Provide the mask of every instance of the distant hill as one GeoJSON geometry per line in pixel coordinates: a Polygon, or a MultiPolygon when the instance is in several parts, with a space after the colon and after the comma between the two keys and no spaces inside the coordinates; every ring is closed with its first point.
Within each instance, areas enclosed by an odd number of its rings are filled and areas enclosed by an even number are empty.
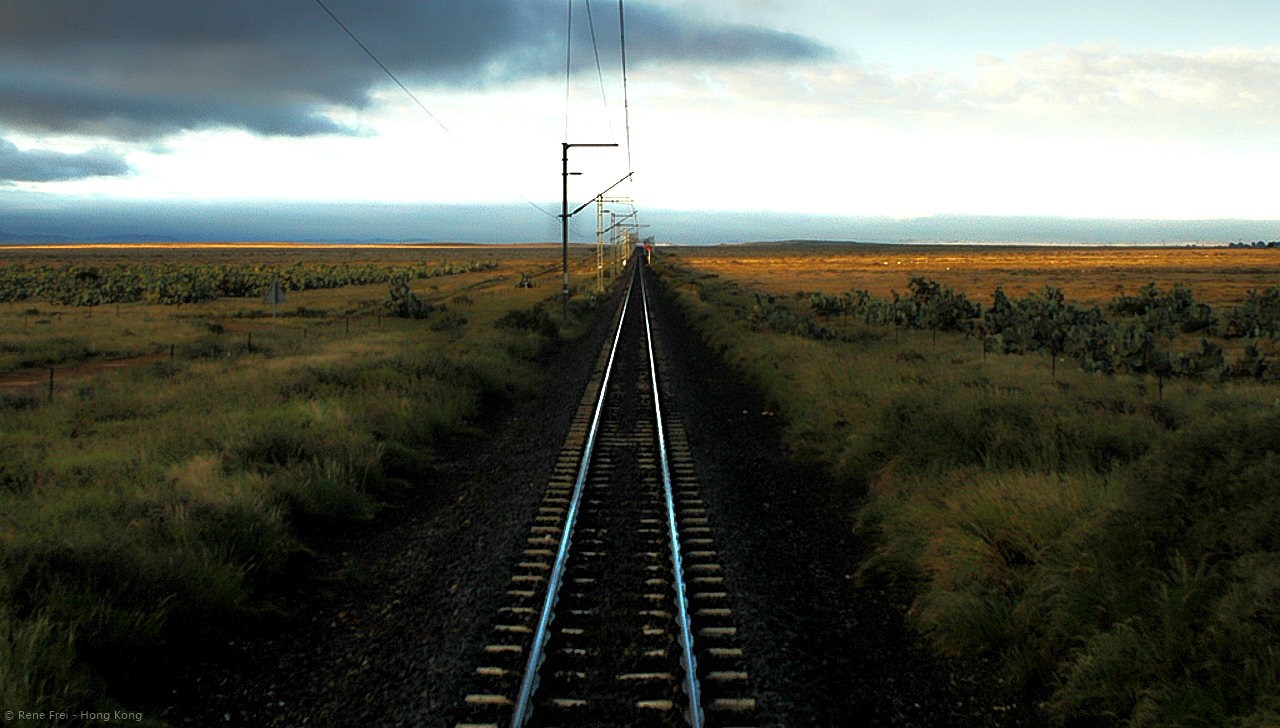
{"type": "MultiPolygon", "coordinates": [[[[0,245],[56,245],[101,244],[203,242],[254,242],[248,239],[244,240],[221,239],[203,240],[196,236],[185,236],[142,234],[122,234],[87,236],[73,236],[38,234],[19,234],[0,231],[0,245]]],[[[428,241],[421,238],[390,238],[382,237],[360,238],[292,238],[288,240],[280,240],[263,236],[262,241],[353,245],[368,244],[428,244],[436,241],[428,241]]]]}
{"type": "Polygon", "coordinates": [[[11,233],[4,231],[0,231],[0,244],[21,244],[62,245],[96,243],[121,243],[140,242],[145,243],[180,242],[177,238],[167,236],[138,234],[132,235],[126,234],[102,236],[76,237],[53,235],[25,234],[11,233]]]}
{"type": "Polygon", "coordinates": [[[33,244],[66,244],[78,242],[76,239],[64,236],[44,235],[31,235],[11,234],[0,230],[0,243],[5,244],[20,244],[24,243],[33,244]]]}
{"type": "Polygon", "coordinates": [[[150,243],[181,242],[180,238],[170,236],[134,234],[132,235],[113,235],[86,240],[83,242],[108,243],[150,243]]]}

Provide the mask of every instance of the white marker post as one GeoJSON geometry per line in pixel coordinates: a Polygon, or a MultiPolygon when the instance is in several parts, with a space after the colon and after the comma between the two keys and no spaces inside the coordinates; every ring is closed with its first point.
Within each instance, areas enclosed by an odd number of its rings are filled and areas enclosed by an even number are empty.
{"type": "Polygon", "coordinates": [[[276,307],[278,303],[286,303],[287,299],[284,294],[284,290],[276,278],[262,300],[264,304],[269,303],[273,306],[273,333],[275,333],[277,313],[276,307]]]}

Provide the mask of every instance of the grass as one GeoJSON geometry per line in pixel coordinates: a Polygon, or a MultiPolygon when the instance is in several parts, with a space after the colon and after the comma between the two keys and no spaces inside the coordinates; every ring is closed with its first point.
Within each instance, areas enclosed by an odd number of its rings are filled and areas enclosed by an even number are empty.
{"type": "Polygon", "coordinates": [[[1242,301],[1250,289],[1261,290],[1278,283],[1276,250],[1181,247],[999,246],[860,244],[807,244],[797,245],[735,245],[666,249],[663,254],[693,260],[701,272],[718,274],[758,290],[787,294],[800,290],[838,294],[853,289],[865,289],[878,298],[888,297],[892,289],[904,292],[911,277],[926,277],[989,304],[991,292],[1000,285],[1013,299],[1051,285],[1065,291],[1069,299],[1084,304],[1103,304],[1119,294],[1136,294],[1143,285],[1155,281],[1163,291],[1178,282],[1194,288],[1199,299],[1215,306],[1242,301]]]}
{"type": "MultiPolygon", "coordinates": [[[[1062,365],[1054,378],[1047,356],[984,355],[976,340],[956,334],[904,331],[830,318],[817,321],[825,335],[795,323],[811,313],[798,298],[755,286],[813,262],[814,251],[770,262],[771,269],[726,267],[724,250],[705,258],[686,250],[657,263],[687,318],[732,366],[760,388],[787,422],[787,441],[793,456],[825,465],[837,486],[865,493],[860,511],[844,515],[879,546],[873,558],[855,567],[864,583],[897,583],[915,594],[907,619],[940,653],[989,659],[1013,698],[1040,705],[1044,724],[1076,726],[1273,725],[1280,702],[1280,609],[1280,385],[1263,382],[1167,381],[1162,392],[1151,378],[1102,375],[1062,365]],[[754,316],[769,293],[796,315],[754,316]]],[[[1114,250],[1107,266],[1124,270],[1131,262],[1114,250]]],[[[845,285],[852,273],[834,268],[827,279],[845,285]]]]}
{"type": "Polygon", "coordinates": [[[99,710],[112,705],[116,683],[145,681],[148,657],[216,623],[269,613],[272,586],[289,577],[296,559],[314,538],[374,521],[383,505],[433,485],[432,461],[452,438],[482,436],[485,420],[512,400],[536,397],[546,358],[560,340],[578,335],[594,312],[589,296],[575,297],[568,321],[545,315],[559,287],[516,288],[528,251],[518,250],[495,269],[412,284],[414,294],[438,308],[425,320],[397,319],[383,313],[386,284],[292,294],[275,319],[258,300],[230,299],[173,308],[129,303],[90,311],[27,302],[0,306],[0,338],[28,351],[93,351],[81,366],[58,370],[52,399],[41,375],[31,384],[30,365],[8,359],[0,408],[0,709],[27,712],[99,710]],[[538,320],[538,327],[497,325],[498,320],[523,317],[538,320]],[[106,352],[142,358],[106,366],[106,352]]]}

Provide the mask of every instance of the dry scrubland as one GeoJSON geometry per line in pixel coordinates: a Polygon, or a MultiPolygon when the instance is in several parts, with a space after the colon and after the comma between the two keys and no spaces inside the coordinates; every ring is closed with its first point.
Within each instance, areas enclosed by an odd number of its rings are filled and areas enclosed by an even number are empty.
{"type": "Polygon", "coordinates": [[[797,456],[824,464],[840,485],[867,493],[861,511],[842,514],[848,524],[878,542],[877,555],[858,572],[867,584],[897,583],[914,595],[908,619],[940,652],[988,660],[1013,701],[1035,704],[1045,724],[1077,726],[1272,726],[1280,724],[1280,402],[1274,335],[1226,339],[1228,327],[1171,326],[1145,340],[1157,348],[1192,351],[1186,339],[1203,338],[1229,355],[1212,367],[1170,369],[1158,380],[1148,358],[1114,359],[1113,373],[1086,370],[1068,358],[1053,368],[1046,353],[1004,354],[974,325],[964,334],[871,322],[885,306],[823,316],[820,296],[867,288],[875,298],[908,293],[909,277],[929,277],[990,306],[997,284],[1015,298],[1043,303],[1046,283],[1064,288],[1068,300],[1099,305],[1116,327],[1135,327],[1152,316],[1139,306],[1106,307],[1122,288],[1131,296],[1150,281],[1167,293],[1176,282],[1186,284],[1222,318],[1252,290],[1280,284],[1280,256],[1274,250],[933,248],[815,245],[661,249],[654,259],[689,320],[730,363],[764,391],[787,422],[789,443],[797,456]],[[1265,366],[1248,371],[1233,358],[1251,345],[1265,366]]]}
{"type": "Polygon", "coordinates": [[[288,291],[275,321],[261,294],[177,305],[154,302],[161,293],[152,282],[142,301],[86,306],[53,304],[41,296],[0,304],[0,709],[17,711],[118,709],[112,682],[218,621],[270,614],[269,590],[296,572],[294,566],[313,538],[374,520],[380,508],[414,490],[431,489],[434,455],[452,438],[477,435],[484,419],[513,399],[535,396],[546,355],[562,338],[574,336],[593,309],[586,251],[576,252],[575,294],[567,322],[559,314],[558,247],[333,247],[241,248],[177,247],[0,250],[0,275],[34,269],[75,270],[86,291],[126,265],[147,274],[180,263],[193,282],[220,267],[251,263],[259,273],[287,269],[294,278],[333,264],[417,271],[394,301],[395,282],[288,291]],[[516,287],[523,274],[531,275],[536,287],[516,287]],[[393,309],[425,318],[399,318],[393,309]]]}
{"type": "Polygon", "coordinates": [[[969,294],[972,299],[988,302],[997,285],[1013,297],[1051,285],[1061,288],[1072,301],[1101,304],[1122,293],[1136,293],[1141,286],[1154,281],[1165,290],[1176,282],[1190,286],[1204,302],[1215,305],[1242,299],[1247,290],[1280,284],[1280,270],[1275,249],[956,246],[856,245],[811,244],[759,245],[701,247],[695,250],[698,267],[776,294],[789,294],[797,290],[835,294],[862,288],[876,296],[887,297],[893,289],[904,292],[910,276],[923,276],[969,294]]]}

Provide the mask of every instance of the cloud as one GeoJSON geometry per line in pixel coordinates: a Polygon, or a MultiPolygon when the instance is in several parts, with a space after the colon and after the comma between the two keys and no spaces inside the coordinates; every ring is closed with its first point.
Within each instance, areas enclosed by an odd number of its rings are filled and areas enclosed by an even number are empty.
{"type": "Polygon", "coordinates": [[[1280,47],[1215,50],[1203,53],[1146,51],[1106,44],[1071,47],[1054,45],[1007,59],[979,54],[970,67],[902,73],[883,65],[817,63],[794,67],[721,68],[697,77],[685,77],[668,100],[673,105],[735,113],[749,107],[762,114],[834,118],[878,122],[899,131],[979,131],[1035,137],[1050,134],[1095,138],[1128,139],[1136,138],[1230,145],[1280,146],[1280,47]]]}
{"type": "MultiPolygon", "coordinates": [[[[124,139],[154,139],[185,130],[233,126],[264,134],[295,136],[359,132],[333,121],[327,113],[335,107],[361,109],[371,104],[370,91],[387,79],[316,3],[303,1],[221,0],[210,3],[168,2],[164,0],[8,0],[0,14],[0,123],[30,131],[92,134],[124,139]]],[[[395,72],[409,83],[478,86],[563,74],[565,15],[563,3],[547,0],[386,0],[328,0],[327,5],[395,72]]],[[[719,63],[829,58],[831,52],[813,40],[757,27],[704,21],[651,5],[628,5],[628,61],[640,66],[669,61],[719,63]]],[[[602,37],[616,37],[617,17],[605,7],[596,13],[602,37]]],[[[584,16],[578,19],[577,48],[590,48],[584,16]]],[[[586,64],[590,51],[577,52],[578,63],[586,64]]]]}
{"type": "Polygon", "coordinates": [[[21,150],[9,140],[0,139],[0,185],[15,182],[47,182],[106,176],[122,176],[130,172],[130,167],[124,158],[107,150],[95,149],[80,153],[64,153],[47,150],[21,150]]]}
{"type": "Polygon", "coordinates": [[[1204,53],[1140,51],[1108,44],[1071,47],[1056,45],[1016,57],[1012,63],[992,58],[979,60],[976,81],[960,84],[951,79],[939,79],[940,84],[954,88],[958,98],[990,111],[1020,111],[1026,114],[1085,112],[1113,121],[1135,116],[1148,117],[1157,127],[1165,120],[1182,124],[1195,115],[1208,115],[1218,122],[1232,117],[1241,122],[1272,127],[1280,120],[1280,48],[1246,49],[1221,49],[1204,53]]]}
{"type": "Polygon", "coordinates": [[[632,4],[627,11],[628,62],[635,60],[643,63],[675,60],[716,62],[730,65],[753,61],[813,61],[834,59],[834,51],[816,41],[797,34],[781,32],[753,25],[701,23],[652,6],[632,4]]]}

